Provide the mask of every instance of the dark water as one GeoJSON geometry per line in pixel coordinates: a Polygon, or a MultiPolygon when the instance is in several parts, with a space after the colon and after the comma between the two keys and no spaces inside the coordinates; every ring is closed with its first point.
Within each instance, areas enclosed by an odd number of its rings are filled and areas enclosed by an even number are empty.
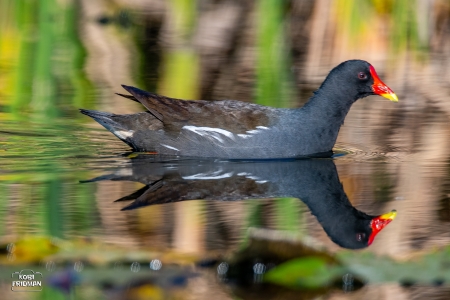
{"type": "MultiPolygon", "coordinates": [[[[23,17],[20,22],[4,16],[1,26],[0,89],[0,285],[4,299],[313,299],[321,296],[325,299],[450,299],[450,181],[448,75],[445,66],[450,66],[444,29],[434,37],[429,59],[416,63],[407,53],[394,59],[385,53],[363,57],[381,68],[380,76],[399,96],[399,103],[391,103],[380,97],[361,99],[353,106],[341,129],[334,158],[321,160],[254,162],[201,161],[132,153],[128,147],[90,119],[78,113],[80,107],[119,113],[130,113],[142,110],[139,105],[115,95],[121,84],[130,84],[176,97],[254,101],[255,70],[248,66],[257,64],[249,36],[256,30],[245,22],[226,20],[204,7],[195,47],[181,47],[168,26],[167,11],[156,3],[124,9],[82,0],[80,6],[68,1],[63,14],[55,14],[50,6],[29,7],[23,11],[6,0],[8,11],[23,17]],[[282,262],[309,253],[319,256],[320,248],[330,260],[339,259],[348,269],[329,286],[312,289],[287,288],[282,285],[262,283],[262,274],[282,262]],[[367,241],[362,229],[356,229],[355,215],[377,216],[396,209],[397,217],[381,231],[369,247],[353,251],[358,240],[367,241]],[[43,274],[43,291],[38,293],[15,293],[11,291],[11,274],[28,268],[43,274]],[[61,22],[42,22],[40,39],[29,39],[31,27],[17,25],[22,23],[38,25],[30,12],[38,7],[61,22]],[[207,29],[218,31],[235,23],[244,28],[242,35],[228,36],[228,30],[221,31],[223,39],[216,40],[207,29]],[[224,41],[229,41],[235,46],[227,48],[224,41]]],[[[295,56],[289,69],[295,92],[281,93],[276,106],[300,106],[336,62],[356,57],[359,48],[351,48],[348,55],[323,53],[305,56],[322,44],[323,49],[331,48],[327,39],[313,30],[308,45],[291,44],[295,56]]],[[[319,29],[323,20],[311,11],[303,11],[319,29]]],[[[236,7],[223,4],[223,16],[234,16],[236,7]]],[[[313,9],[293,4],[292,11],[313,9]]]]}

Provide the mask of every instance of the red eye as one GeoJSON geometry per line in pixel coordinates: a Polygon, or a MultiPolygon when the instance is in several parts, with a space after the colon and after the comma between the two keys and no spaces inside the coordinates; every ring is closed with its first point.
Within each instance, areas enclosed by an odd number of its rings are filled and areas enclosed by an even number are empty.
{"type": "Polygon", "coordinates": [[[358,78],[362,80],[367,79],[367,75],[363,72],[359,72],[358,77],[358,78]]]}

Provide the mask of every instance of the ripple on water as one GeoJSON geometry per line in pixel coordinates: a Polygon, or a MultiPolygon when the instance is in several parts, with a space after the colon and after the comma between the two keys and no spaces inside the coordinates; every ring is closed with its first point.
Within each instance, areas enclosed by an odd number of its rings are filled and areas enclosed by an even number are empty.
{"type": "Polygon", "coordinates": [[[360,145],[339,144],[333,149],[335,153],[334,158],[341,160],[359,162],[369,161],[390,162],[398,162],[407,160],[412,156],[412,152],[407,149],[404,149],[396,147],[374,147],[370,148],[366,146],[360,145]]]}
{"type": "Polygon", "coordinates": [[[0,163],[2,167],[0,173],[13,173],[46,172],[57,170],[61,172],[72,172],[76,170],[91,169],[121,166],[129,161],[119,154],[129,151],[128,147],[100,128],[87,128],[75,120],[60,120],[52,124],[28,123],[25,129],[22,122],[13,121],[3,122],[0,134],[0,163]]]}

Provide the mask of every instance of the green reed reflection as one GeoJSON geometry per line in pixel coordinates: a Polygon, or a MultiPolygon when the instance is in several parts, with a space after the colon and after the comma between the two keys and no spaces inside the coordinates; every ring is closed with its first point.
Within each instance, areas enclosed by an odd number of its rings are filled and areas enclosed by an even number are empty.
{"type": "Polygon", "coordinates": [[[80,186],[72,195],[68,194],[67,180],[75,181],[83,172],[76,171],[69,175],[70,162],[59,158],[70,156],[67,150],[83,153],[86,149],[79,143],[73,143],[71,138],[81,129],[68,119],[63,126],[56,118],[64,113],[75,114],[75,108],[80,106],[89,107],[93,89],[84,72],[84,67],[86,54],[78,33],[79,5],[78,1],[32,0],[6,0],[1,2],[0,45],[1,60],[0,67],[9,67],[0,80],[9,84],[4,90],[3,104],[11,112],[10,117],[21,122],[3,123],[1,129],[9,133],[2,138],[2,157],[4,170],[13,170],[13,172],[2,172],[0,186],[2,197],[0,214],[4,215],[7,211],[7,205],[17,197],[20,201],[14,218],[18,232],[25,235],[33,233],[63,237],[69,228],[90,228],[92,224],[86,218],[92,211],[90,203],[93,191],[90,187],[80,186]],[[83,216],[76,219],[71,218],[71,205],[76,205],[78,213],[83,216]]]}

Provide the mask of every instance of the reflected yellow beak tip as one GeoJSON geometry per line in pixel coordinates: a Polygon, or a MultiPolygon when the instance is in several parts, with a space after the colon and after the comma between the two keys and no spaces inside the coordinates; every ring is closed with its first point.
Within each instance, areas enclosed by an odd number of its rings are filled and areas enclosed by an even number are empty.
{"type": "Polygon", "coordinates": [[[389,212],[380,216],[380,219],[387,219],[391,220],[395,219],[396,215],[397,217],[397,211],[395,210],[393,210],[389,212]]]}
{"type": "Polygon", "coordinates": [[[396,94],[394,93],[384,93],[386,94],[381,94],[381,96],[390,100],[393,102],[398,102],[398,98],[396,94]]]}

